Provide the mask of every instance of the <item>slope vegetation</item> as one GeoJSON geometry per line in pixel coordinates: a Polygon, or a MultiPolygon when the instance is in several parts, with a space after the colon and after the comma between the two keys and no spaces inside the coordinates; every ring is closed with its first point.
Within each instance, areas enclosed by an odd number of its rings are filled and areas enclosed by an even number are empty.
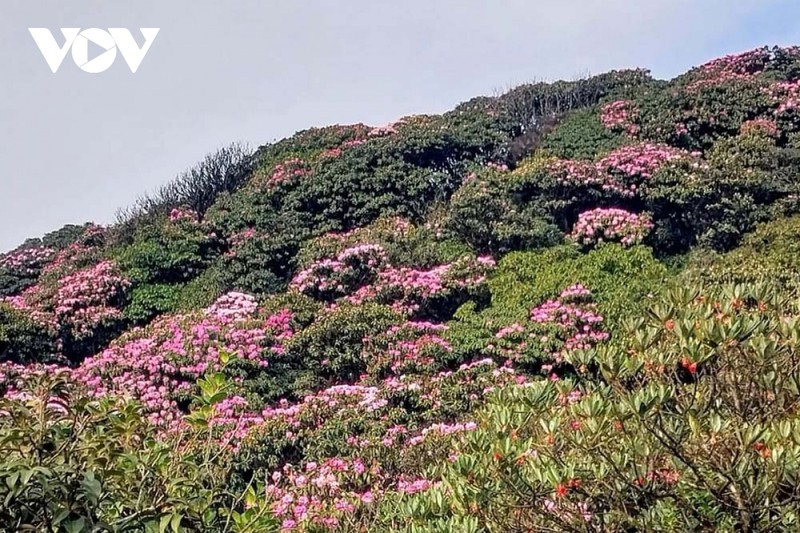
{"type": "Polygon", "coordinates": [[[527,84],[498,97],[477,97],[440,116],[409,116],[383,127],[356,125],[309,129],[251,153],[238,146],[223,148],[129,210],[111,227],[68,226],[0,256],[0,527],[7,531],[490,531],[796,531],[800,526],[800,216],[800,48],[765,48],[713,60],[670,81],[655,80],[644,70],[616,71],[574,82],[527,84]]]}

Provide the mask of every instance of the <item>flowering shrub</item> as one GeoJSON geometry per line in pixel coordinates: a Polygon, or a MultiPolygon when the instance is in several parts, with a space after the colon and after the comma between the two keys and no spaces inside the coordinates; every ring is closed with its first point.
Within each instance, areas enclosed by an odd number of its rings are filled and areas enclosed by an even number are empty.
{"type": "Polygon", "coordinates": [[[633,197],[637,195],[639,187],[654,175],[653,174],[667,165],[682,161],[696,160],[698,155],[668,146],[649,143],[639,143],[618,148],[599,160],[594,164],[580,161],[556,160],[549,165],[549,169],[556,177],[557,183],[563,186],[582,187],[596,187],[606,192],[625,197],[633,197]]]}
{"type": "Polygon", "coordinates": [[[122,309],[130,281],[120,273],[118,266],[112,261],[103,261],[79,270],[70,270],[74,263],[66,259],[62,264],[47,272],[43,281],[27,289],[17,296],[6,298],[5,303],[28,316],[33,323],[48,330],[49,334],[58,338],[59,352],[68,357],[80,357],[93,341],[101,342],[107,332],[115,330],[122,318],[122,309]],[[59,276],[61,270],[71,273],[59,276]]]}
{"type": "Polygon", "coordinates": [[[472,422],[445,423],[429,421],[462,415],[483,402],[483,398],[499,385],[526,381],[509,368],[499,367],[490,360],[479,360],[450,371],[412,376],[406,375],[376,381],[374,385],[335,386],[306,396],[301,403],[293,405],[285,402],[262,411],[240,447],[243,472],[262,471],[271,482],[267,499],[282,518],[287,529],[303,529],[305,521],[351,521],[359,516],[368,524],[374,519],[374,506],[389,491],[411,494],[427,489],[431,484],[423,476],[426,461],[435,456],[446,460],[447,452],[439,446],[445,438],[475,428],[472,422]],[[276,469],[276,459],[291,450],[306,457],[302,464],[288,464],[276,469]]]}
{"type": "Polygon", "coordinates": [[[401,217],[382,217],[368,226],[347,231],[337,231],[327,232],[307,242],[299,252],[297,256],[298,263],[303,266],[308,266],[317,261],[327,258],[334,257],[345,249],[361,245],[374,245],[382,247],[386,259],[407,259],[408,249],[413,247],[416,234],[425,233],[422,228],[401,217]],[[402,248],[405,254],[396,254],[396,248],[402,248]]]}
{"type": "Polygon", "coordinates": [[[67,327],[76,339],[91,334],[96,327],[104,321],[121,318],[121,311],[117,306],[125,291],[130,285],[129,281],[122,277],[116,264],[110,261],[103,261],[92,267],[74,273],[59,280],[54,312],[57,320],[61,327],[67,327]]]}
{"type": "Polygon", "coordinates": [[[783,129],[793,132],[798,131],[798,109],[800,109],[800,80],[793,81],[778,81],[765,88],[764,92],[769,99],[774,108],[773,114],[783,129]]]}
{"type": "MultiPolygon", "coordinates": [[[[224,485],[231,464],[208,439],[209,430],[200,423],[177,434],[159,437],[135,404],[111,398],[97,400],[87,397],[54,367],[28,373],[20,383],[20,388],[0,399],[0,450],[4,459],[0,469],[0,513],[4,526],[19,530],[82,531],[97,529],[126,529],[132,526],[155,531],[161,529],[196,531],[275,531],[278,526],[268,507],[258,499],[254,486],[233,495],[224,485]],[[238,502],[247,501],[247,509],[238,502]]],[[[206,386],[209,392],[196,400],[212,405],[220,401],[211,394],[217,392],[206,386]]],[[[7,375],[4,369],[0,374],[0,383],[6,384],[7,375]]]]}
{"type": "Polygon", "coordinates": [[[479,322],[489,321],[501,326],[529,319],[531,305],[557,298],[565,288],[578,283],[589,289],[601,315],[605,317],[604,326],[613,332],[627,318],[640,315],[644,306],[664,286],[669,276],[665,265],[654,258],[650,250],[639,245],[627,248],[615,243],[607,243],[584,253],[578,247],[566,245],[533,252],[517,252],[509,254],[502,259],[489,282],[492,306],[484,312],[484,316],[479,322]]]}
{"type": "Polygon", "coordinates": [[[733,81],[752,81],[756,75],[762,73],[773,59],[773,53],[766,47],[737,54],[733,54],[718,58],[692,70],[686,76],[693,80],[687,87],[688,90],[696,90],[733,81]]]}
{"type": "Polygon", "coordinates": [[[0,254],[0,297],[18,297],[24,291],[37,284],[52,284],[54,279],[96,262],[98,248],[104,243],[105,229],[92,224],[81,226],[67,226],[40,239],[32,240],[13,251],[5,254],[0,254]]]}
{"type": "Polygon", "coordinates": [[[603,242],[619,242],[624,246],[629,246],[641,243],[653,226],[647,215],[639,215],[620,209],[612,209],[599,208],[580,214],[571,234],[570,238],[580,245],[588,247],[603,242]]]}
{"type": "Polygon", "coordinates": [[[17,251],[6,254],[0,257],[0,267],[7,269],[13,272],[29,276],[34,276],[41,272],[42,268],[52,260],[57,252],[52,248],[41,246],[35,246],[28,248],[24,248],[17,251]]]}
{"type": "Polygon", "coordinates": [[[366,339],[361,356],[365,360],[367,373],[375,378],[383,378],[393,375],[426,373],[446,367],[449,359],[453,357],[453,349],[449,342],[440,335],[448,329],[447,325],[416,321],[408,321],[398,325],[393,325],[384,333],[366,339]]]}
{"type": "Polygon", "coordinates": [[[298,273],[293,279],[290,286],[301,292],[320,299],[333,299],[351,292],[358,287],[373,280],[376,273],[386,265],[387,258],[384,250],[380,245],[362,244],[347,248],[338,254],[335,259],[324,259],[316,262],[306,269],[298,273]]]}
{"type": "Polygon", "coordinates": [[[742,135],[746,135],[761,134],[770,137],[778,137],[780,133],[778,126],[774,121],[767,119],[753,119],[742,124],[740,131],[742,135]]]}
{"type": "Polygon", "coordinates": [[[778,82],[766,89],[766,92],[777,108],[774,113],[778,115],[788,114],[797,109],[800,104],[800,83],[796,81],[794,82],[778,82]]]}
{"type": "Polygon", "coordinates": [[[639,132],[639,127],[634,123],[638,111],[632,102],[624,100],[618,100],[602,106],[600,114],[600,120],[605,127],[612,130],[622,131],[630,135],[634,135],[639,132]]]}
{"type": "Polygon", "coordinates": [[[172,222],[182,222],[190,224],[198,222],[199,216],[196,212],[188,208],[173,208],[169,214],[169,220],[172,222]]]}
{"type": "Polygon", "coordinates": [[[626,146],[612,152],[598,162],[598,168],[614,173],[630,177],[638,176],[644,179],[651,177],[653,173],[669,162],[690,155],[668,146],[644,143],[626,146]]]}
{"type": "Polygon", "coordinates": [[[246,363],[251,372],[267,366],[272,357],[280,358],[285,352],[284,343],[292,337],[291,313],[284,311],[266,316],[259,310],[252,296],[239,293],[230,293],[223,296],[203,312],[161,318],[144,330],[134,330],[123,336],[102,352],[85,360],[74,372],[75,378],[89,387],[93,394],[98,396],[113,395],[134,398],[141,402],[152,423],[161,426],[170,425],[180,421],[185,401],[194,393],[196,381],[208,372],[219,371],[231,359],[246,363]]]}
{"type": "Polygon", "coordinates": [[[352,304],[375,302],[391,305],[395,310],[408,315],[424,314],[434,307],[434,303],[453,298],[460,299],[466,294],[474,293],[486,281],[486,276],[495,266],[494,260],[487,256],[477,258],[466,256],[450,264],[440,265],[429,270],[422,270],[404,267],[395,267],[387,263],[385,252],[381,246],[364,244],[347,248],[338,254],[335,259],[321,259],[296,275],[291,282],[291,287],[313,297],[328,301],[343,299],[352,304]]]}
{"type": "Polygon", "coordinates": [[[275,165],[270,175],[266,177],[266,186],[273,188],[284,183],[288,183],[309,173],[309,169],[303,160],[295,157],[284,161],[275,165]]]}
{"type": "Polygon", "coordinates": [[[530,310],[530,319],[523,323],[516,322],[500,329],[494,334],[494,342],[488,346],[489,351],[536,371],[541,371],[546,375],[557,376],[554,370],[563,372],[563,367],[558,368],[564,361],[565,355],[571,351],[588,349],[609,338],[609,334],[601,329],[603,317],[597,313],[590,291],[579,283],[563,290],[557,298],[549,300],[530,310]]]}
{"type": "Polygon", "coordinates": [[[494,268],[495,262],[491,257],[485,256],[475,258],[467,256],[450,264],[442,265],[429,270],[419,270],[411,268],[399,268],[389,267],[379,272],[375,283],[363,286],[347,298],[348,303],[357,304],[372,301],[389,304],[398,312],[411,316],[422,316],[435,314],[437,308],[447,313],[447,310],[461,303],[465,297],[478,293],[487,278],[487,274],[494,268]]]}
{"type": "Polygon", "coordinates": [[[572,352],[570,359],[580,376],[573,380],[543,381],[498,392],[480,418],[480,429],[453,438],[456,461],[442,466],[441,486],[405,499],[393,515],[390,506],[384,510],[395,520],[420,524],[442,518],[451,526],[467,514],[477,519],[474,529],[587,530],[608,525],[638,529],[691,529],[706,523],[722,529],[757,531],[770,524],[781,530],[790,530],[798,520],[797,505],[800,496],[792,480],[797,472],[796,395],[792,392],[795,368],[782,375],[769,370],[795,357],[798,310],[783,297],[762,288],[741,286],[702,296],[696,289],[678,289],[665,302],[654,307],[646,324],[636,323],[624,346],[607,345],[590,352],[572,352]]]}

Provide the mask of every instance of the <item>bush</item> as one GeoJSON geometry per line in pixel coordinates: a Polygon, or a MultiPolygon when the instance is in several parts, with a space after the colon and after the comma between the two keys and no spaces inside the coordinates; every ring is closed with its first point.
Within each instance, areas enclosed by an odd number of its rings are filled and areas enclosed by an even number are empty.
{"type": "Polygon", "coordinates": [[[548,153],[558,158],[591,161],[621,146],[625,141],[625,137],[611,131],[602,124],[595,109],[581,109],[568,114],[551,133],[544,137],[542,148],[548,153]]]}
{"type": "Polygon", "coordinates": [[[219,252],[221,244],[213,228],[194,219],[176,219],[145,225],[138,230],[133,242],[119,251],[117,255],[121,267],[134,283],[140,284],[157,283],[178,283],[187,281],[197,276],[219,252]]]}
{"type": "Polygon", "coordinates": [[[287,225],[276,228],[272,231],[257,233],[232,249],[219,260],[215,268],[220,272],[220,281],[223,286],[257,295],[271,294],[286,288],[289,277],[295,265],[295,258],[301,242],[301,233],[291,227],[291,221],[287,221],[287,225]]]}
{"type": "Polygon", "coordinates": [[[367,368],[360,356],[363,342],[366,338],[384,332],[391,324],[399,322],[399,316],[388,307],[371,304],[364,304],[357,306],[345,306],[334,311],[323,314],[307,328],[298,333],[287,347],[288,352],[307,368],[311,369],[318,375],[345,381],[355,381],[367,368]]]}
{"type": "Polygon", "coordinates": [[[131,291],[130,299],[124,310],[124,314],[127,319],[134,323],[145,323],[158,315],[174,311],[178,306],[178,300],[182,285],[158,284],[139,285],[131,291]]]}
{"type": "MultiPolygon", "coordinates": [[[[188,429],[167,438],[157,436],[135,404],[111,399],[96,400],[88,397],[64,376],[44,371],[19,373],[15,398],[0,399],[0,406],[5,414],[0,422],[0,449],[4,458],[0,468],[0,522],[11,531],[39,530],[74,532],[102,529],[156,531],[170,529],[174,531],[272,531],[278,528],[266,506],[256,506],[255,490],[232,495],[223,487],[231,464],[221,459],[219,446],[211,437],[206,415],[195,415],[193,422],[200,430],[188,429]],[[247,511],[242,504],[245,497],[252,504],[247,511]]],[[[210,409],[221,401],[218,380],[204,381],[206,394],[197,401],[210,409]]],[[[4,385],[8,385],[8,375],[4,373],[4,385]]]]}
{"type": "Polygon", "coordinates": [[[535,252],[517,252],[509,254],[501,260],[495,273],[489,281],[492,303],[492,313],[511,321],[525,319],[531,305],[556,297],[565,288],[578,282],[591,290],[598,304],[598,308],[612,328],[628,317],[635,315],[659,290],[668,276],[667,269],[653,257],[650,249],[639,246],[625,248],[616,244],[609,244],[583,254],[573,245],[566,245],[535,252]]]}
{"type": "Polygon", "coordinates": [[[797,185],[792,177],[796,162],[796,155],[790,150],[779,148],[769,136],[757,133],[742,135],[718,141],[708,153],[708,163],[689,167],[684,164],[667,166],[659,171],[642,188],[642,199],[653,214],[656,227],[653,242],[658,249],[669,252],[685,249],[696,242],[717,250],[728,250],[735,246],[745,234],[754,229],[757,223],[771,218],[784,200],[797,194],[797,185]]]}
{"type": "Polygon", "coordinates": [[[752,283],[765,279],[785,287],[787,291],[800,287],[800,219],[795,217],[760,224],[754,233],[746,236],[739,247],[725,254],[717,254],[699,251],[692,254],[685,274],[687,278],[714,285],[752,283]]]}
{"type": "Polygon", "coordinates": [[[220,255],[223,244],[210,224],[198,221],[194,212],[175,209],[168,220],[140,225],[131,244],[119,248],[115,254],[122,270],[133,283],[131,301],[125,311],[126,316],[135,323],[144,323],[160,314],[176,310],[178,306],[181,287],[198,276],[220,255]]]}
{"type": "Polygon", "coordinates": [[[25,313],[14,309],[5,303],[0,303],[0,362],[9,362],[19,364],[46,363],[58,360],[57,353],[58,353],[55,335],[52,330],[36,322],[25,313]]]}
{"type": "Polygon", "coordinates": [[[693,289],[678,289],[650,310],[647,318],[631,323],[622,346],[607,345],[588,352],[571,352],[570,360],[580,374],[575,380],[547,381],[500,391],[482,415],[480,429],[454,438],[454,460],[440,467],[442,484],[384,509],[388,516],[409,525],[441,524],[444,532],[471,519],[468,531],[495,530],[542,530],[589,531],[606,528],[640,530],[791,531],[798,525],[800,437],[798,433],[796,343],[799,310],[786,298],[764,287],[737,287],[706,294],[693,289]]]}
{"type": "Polygon", "coordinates": [[[564,238],[558,228],[540,216],[534,208],[515,202],[509,177],[503,173],[495,171],[488,171],[472,177],[452,197],[444,224],[444,228],[467,244],[478,253],[501,254],[514,250],[546,247],[560,243],[564,238]]]}

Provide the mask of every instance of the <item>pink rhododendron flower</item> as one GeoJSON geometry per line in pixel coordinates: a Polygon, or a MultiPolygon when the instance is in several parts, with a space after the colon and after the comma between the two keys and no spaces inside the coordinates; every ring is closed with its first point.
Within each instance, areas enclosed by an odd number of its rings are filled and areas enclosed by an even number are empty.
{"type": "Polygon", "coordinates": [[[638,215],[621,209],[607,208],[599,208],[581,213],[569,237],[573,241],[584,246],[590,246],[603,242],[618,242],[625,246],[630,246],[641,243],[654,226],[647,215],[638,215]]]}

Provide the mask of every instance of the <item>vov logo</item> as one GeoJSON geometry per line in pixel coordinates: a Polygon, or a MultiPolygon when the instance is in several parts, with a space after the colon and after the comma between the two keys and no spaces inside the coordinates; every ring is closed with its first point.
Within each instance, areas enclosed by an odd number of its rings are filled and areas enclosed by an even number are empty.
{"type": "Polygon", "coordinates": [[[141,28],[140,31],[144,38],[144,44],[140,48],[128,28],[109,28],[105,30],[97,28],[82,29],[78,28],[61,28],[60,30],[64,38],[64,44],[60,46],[48,28],[28,28],[52,72],[56,73],[70,50],[74,62],[82,70],[88,73],[100,73],[106,71],[114,62],[119,51],[128,65],[132,73],[136,72],[161,28],[141,28]],[[89,59],[89,43],[101,49],[99,54],[89,59]]]}

